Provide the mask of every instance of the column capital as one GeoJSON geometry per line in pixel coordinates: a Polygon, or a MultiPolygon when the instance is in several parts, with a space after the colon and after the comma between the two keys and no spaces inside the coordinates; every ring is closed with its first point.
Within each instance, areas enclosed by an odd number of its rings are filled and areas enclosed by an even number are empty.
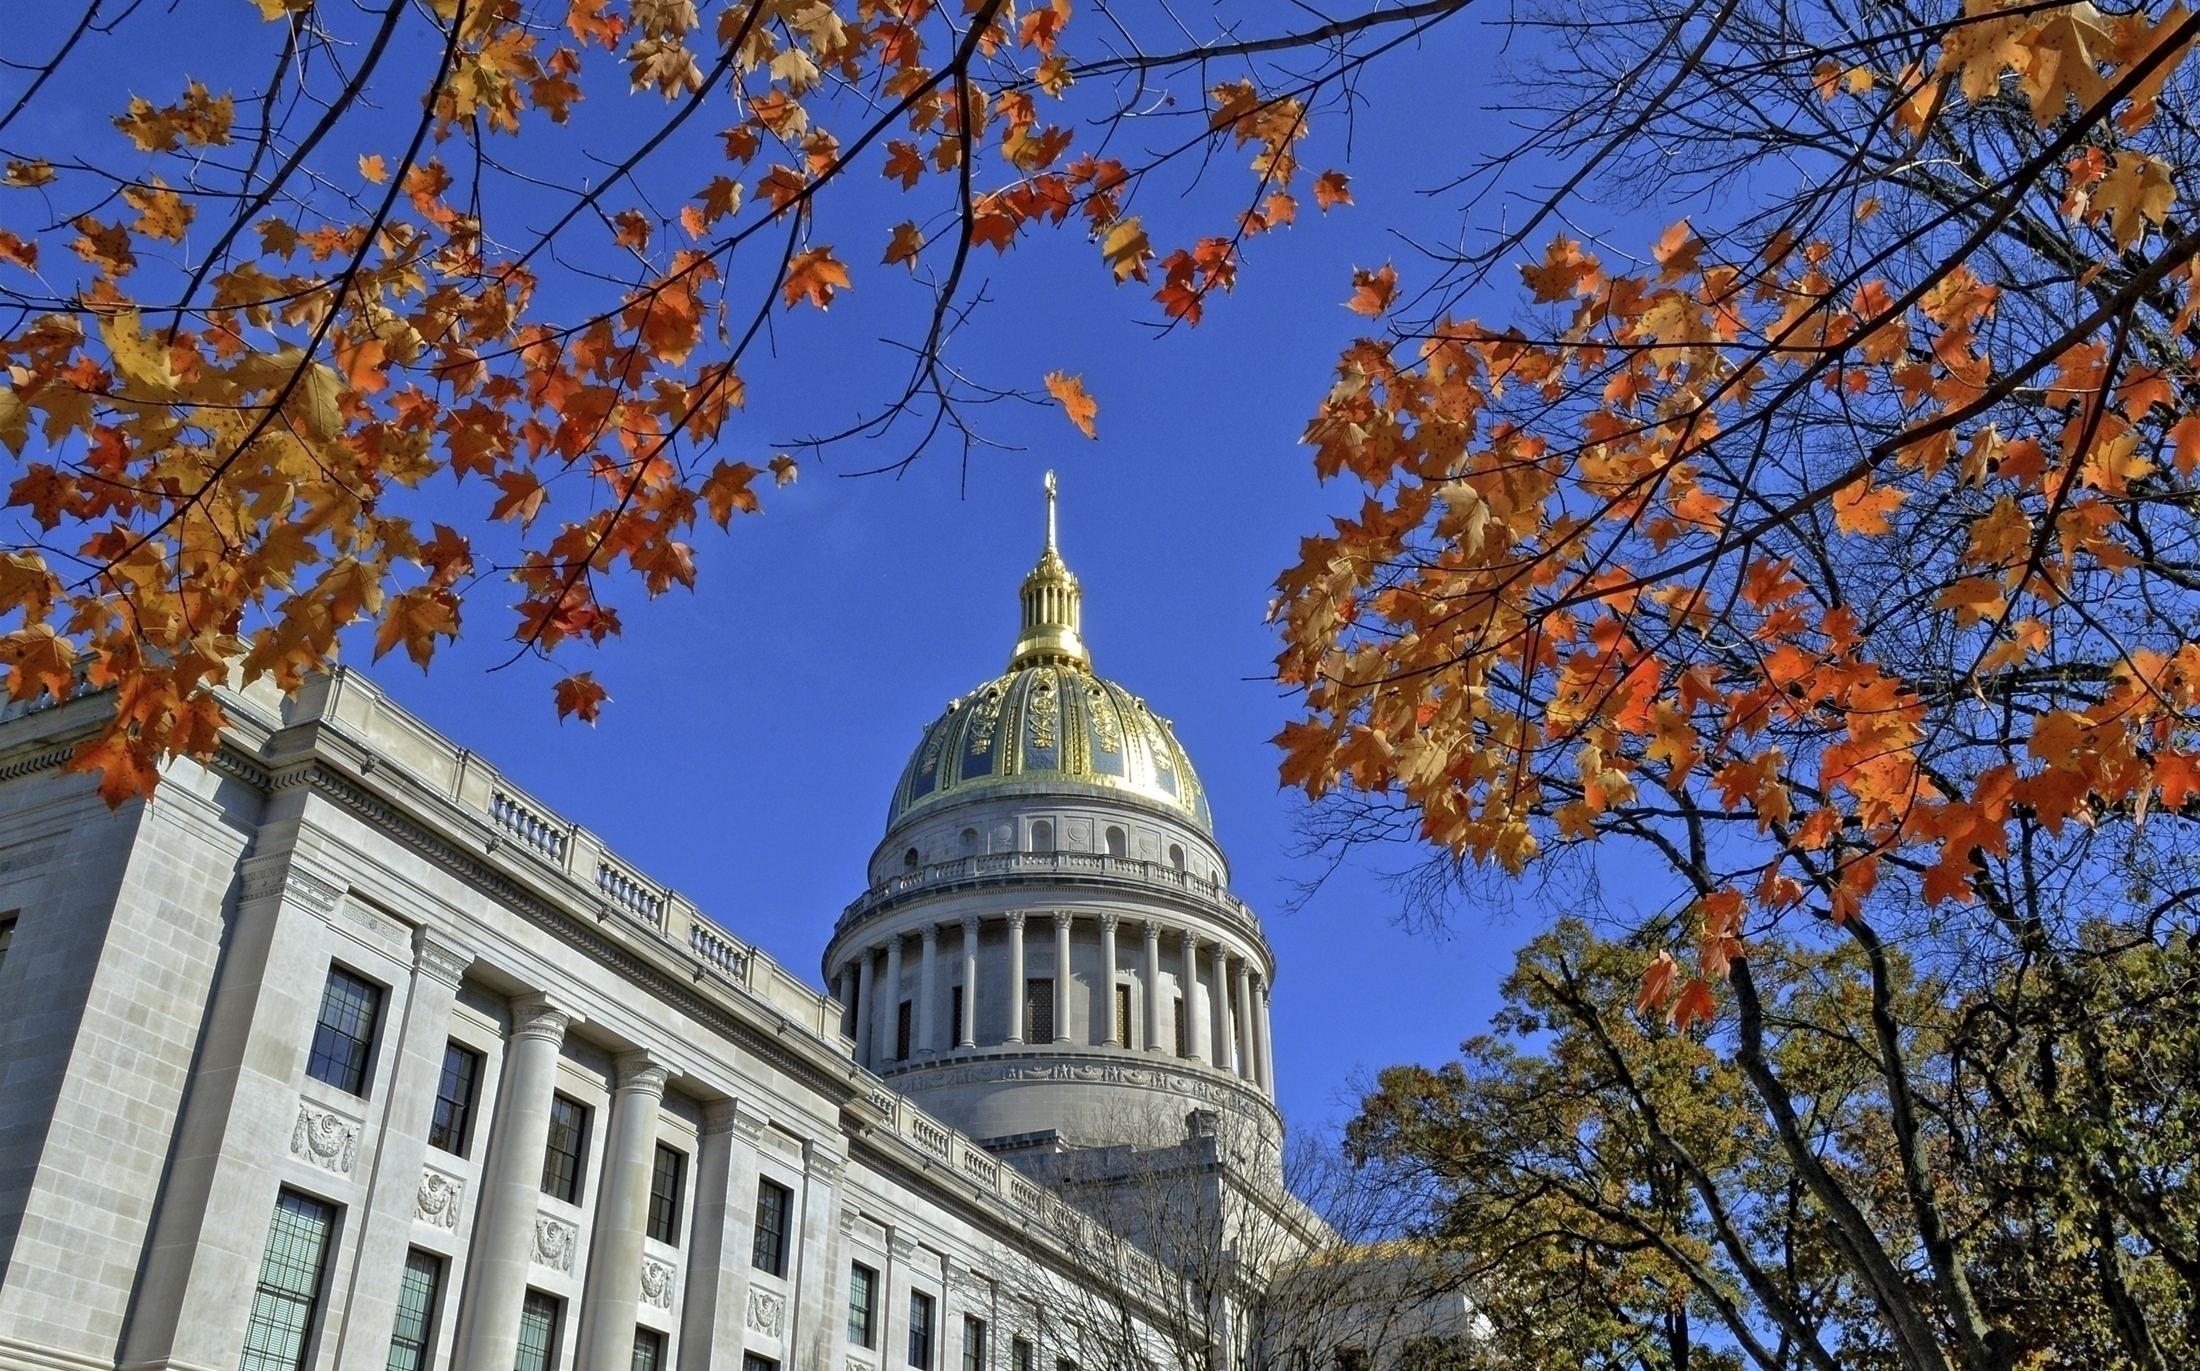
{"type": "Polygon", "coordinates": [[[1006,913],[1005,918],[1011,928],[1021,931],[1025,926],[1028,912],[1020,910],[1013,910],[1006,913]]]}
{"type": "Polygon", "coordinates": [[[560,1041],[572,1023],[581,1021],[581,1016],[545,994],[532,994],[514,999],[511,1004],[513,1016],[513,1037],[536,1037],[555,1043],[560,1041]]]}
{"type": "Polygon", "coordinates": [[[432,928],[422,927],[417,931],[415,966],[416,971],[452,986],[457,986],[476,957],[473,951],[445,937],[432,928]]]}
{"type": "Polygon", "coordinates": [[[1047,913],[1057,932],[1069,929],[1075,917],[1072,911],[1066,910],[1052,910],[1047,913]]]}
{"type": "Polygon", "coordinates": [[[703,1134],[710,1135],[736,1133],[753,1146],[760,1141],[768,1120],[766,1116],[755,1111],[743,1101],[729,1098],[707,1102],[703,1107],[703,1134]]]}
{"type": "Polygon", "coordinates": [[[975,915],[970,915],[960,919],[960,926],[965,935],[969,937],[974,937],[978,935],[982,926],[982,917],[975,915]]]}
{"type": "Polygon", "coordinates": [[[1159,921],[1154,919],[1139,919],[1139,923],[1145,939],[1157,941],[1166,930],[1165,926],[1159,921]]]}
{"type": "Polygon", "coordinates": [[[1103,930],[1109,932],[1115,931],[1120,921],[1120,915],[1114,912],[1103,912],[1097,916],[1097,921],[1103,930]]]}
{"type": "Polygon", "coordinates": [[[665,1064],[653,1058],[646,1050],[620,1054],[613,1061],[617,1092],[637,1092],[659,1097],[663,1094],[670,1072],[665,1064]]]}
{"type": "Polygon", "coordinates": [[[936,947],[941,927],[936,923],[928,923],[921,928],[920,932],[923,944],[928,949],[936,947]]]}

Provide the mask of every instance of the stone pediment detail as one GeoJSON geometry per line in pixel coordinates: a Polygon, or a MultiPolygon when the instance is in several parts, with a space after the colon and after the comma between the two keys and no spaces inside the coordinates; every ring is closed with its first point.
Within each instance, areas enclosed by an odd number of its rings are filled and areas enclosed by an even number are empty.
{"type": "Polygon", "coordinates": [[[291,1155],[337,1175],[350,1175],[355,1164],[362,1122],[308,1101],[301,1100],[289,1145],[291,1155]]]}
{"type": "Polygon", "coordinates": [[[676,1286],[677,1268],[672,1264],[654,1257],[645,1256],[641,1266],[639,1294],[643,1305],[669,1311],[673,1303],[676,1286]]]}
{"type": "Polygon", "coordinates": [[[456,1231],[465,1181],[432,1168],[425,1168],[417,1191],[415,1216],[417,1220],[438,1228],[456,1231]]]}
{"type": "Polygon", "coordinates": [[[537,1215],[535,1226],[532,1259],[535,1264],[566,1274],[572,1274],[578,1237],[577,1225],[548,1215],[537,1215]]]}

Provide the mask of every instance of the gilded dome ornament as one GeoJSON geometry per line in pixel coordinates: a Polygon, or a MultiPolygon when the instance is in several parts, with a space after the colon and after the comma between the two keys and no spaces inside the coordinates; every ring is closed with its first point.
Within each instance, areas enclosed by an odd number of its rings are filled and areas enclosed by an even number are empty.
{"type": "Polygon", "coordinates": [[[1006,674],[958,698],[926,730],[893,795],[889,831],[909,818],[1007,786],[1047,783],[1098,787],[1113,794],[1127,794],[1189,818],[1211,832],[1211,820],[1203,789],[1169,724],[1123,687],[1094,674],[1081,630],[1082,588],[1058,552],[1055,473],[1046,478],[1047,526],[1042,556],[1020,586],[1021,627],[1006,674]]]}

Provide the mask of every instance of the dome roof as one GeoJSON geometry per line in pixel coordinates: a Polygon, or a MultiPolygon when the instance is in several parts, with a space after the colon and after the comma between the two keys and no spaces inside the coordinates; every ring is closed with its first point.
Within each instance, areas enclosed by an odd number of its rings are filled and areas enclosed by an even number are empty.
{"type": "Polygon", "coordinates": [[[1121,686],[1070,664],[1020,666],[953,702],[926,730],[894,793],[888,829],[919,813],[1019,782],[1051,782],[1100,787],[1137,797],[1177,812],[1211,833],[1211,818],[1204,790],[1169,724],[1121,686]]]}
{"type": "Polygon", "coordinates": [[[888,821],[889,833],[913,815],[1009,786],[1049,782],[1121,792],[1177,812],[1212,833],[1207,797],[1169,724],[1123,687],[1094,675],[1081,635],[1081,587],[1055,549],[1055,476],[1047,473],[1048,533],[1042,557],[1021,587],[1022,630],[1005,674],[950,703],[945,713],[927,727],[895,790],[888,821]]]}

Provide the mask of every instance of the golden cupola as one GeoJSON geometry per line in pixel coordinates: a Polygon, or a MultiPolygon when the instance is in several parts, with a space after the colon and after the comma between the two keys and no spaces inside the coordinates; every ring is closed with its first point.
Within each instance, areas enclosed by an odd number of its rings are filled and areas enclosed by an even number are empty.
{"type": "Polygon", "coordinates": [[[960,801],[998,797],[1005,791],[1094,790],[1151,803],[1213,831],[1205,793],[1169,722],[1120,685],[1094,675],[1081,630],[1081,587],[1056,546],[1056,480],[1047,475],[1047,535],[1041,557],[1021,585],[1021,627],[1006,673],[950,703],[945,713],[928,726],[894,793],[887,831],[960,801]]]}

